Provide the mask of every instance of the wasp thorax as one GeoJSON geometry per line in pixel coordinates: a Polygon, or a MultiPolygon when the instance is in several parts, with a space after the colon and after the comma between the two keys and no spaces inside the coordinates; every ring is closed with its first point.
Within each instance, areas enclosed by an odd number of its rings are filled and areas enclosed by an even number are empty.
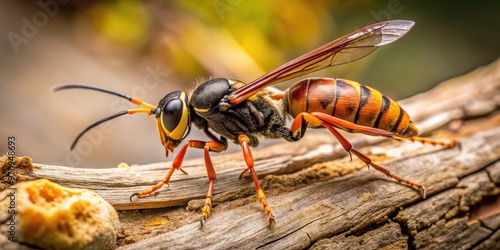
{"type": "Polygon", "coordinates": [[[207,81],[196,88],[191,97],[190,104],[197,112],[207,112],[211,109],[218,106],[220,100],[225,96],[231,92],[231,88],[230,83],[228,79],[221,78],[218,78],[207,81]]]}

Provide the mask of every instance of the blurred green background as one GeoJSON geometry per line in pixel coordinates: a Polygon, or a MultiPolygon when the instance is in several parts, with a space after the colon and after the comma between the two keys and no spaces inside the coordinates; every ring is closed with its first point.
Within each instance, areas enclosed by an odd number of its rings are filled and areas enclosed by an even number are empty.
{"type": "MultiPolygon", "coordinates": [[[[88,167],[113,167],[122,162],[143,164],[165,160],[163,148],[159,142],[154,120],[141,114],[131,117],[122,117],[100,127],[84,138],[74,151],[69,151],[69,146],[76,135],[90,123],[107,115],[131,107],[126,102],[101,93],[78,90],[53,93],[50,88],[57,85],[72,83],[86,83],[100,86],[138,97],[154,104],[170,91],[188,89],[196,82],[214,76],[233,78],[248,82],[300,55],[363,26],[384,20],[405,19],[416,21],[416,25],[406,36],[359,61],[314,73],[314,76],[339,77],[357,81],[371,86],[396,99],[404,98],[429,89],[441,81],[463,74],[497,59],[500,55],[500,1],[417,1],[413,0],[333,1],[322,0],[302,1],[199,0],[195,1],[65,1],[47,0],[43,1],[7,1],[0,4],[0,30],[2,35],[0,65],[0,152],[6,152],[7,136],[14,135],[17,142],[17,155],[28,155],[40,163],[88,167]]],[[[195,130],[188,138],[205,139],[203,134],[195,130]]],[[[277,86],[284,89],[294,82],[285,82],[277,86]]],[[[195,150],[191,150],[191,155],[201,155],[195,150]]]]}

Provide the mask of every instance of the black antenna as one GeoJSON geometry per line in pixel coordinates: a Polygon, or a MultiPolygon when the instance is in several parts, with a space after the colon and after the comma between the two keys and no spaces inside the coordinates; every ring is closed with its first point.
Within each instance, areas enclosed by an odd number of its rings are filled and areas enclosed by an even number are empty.
{"type": "Polygon", "coordinates": [[[76,138],[72,144],[70,148],[70,150],[73,150],[76,145],[78,141],[87,131],[100,124],[115,118],[129,113],[127,112],[129,111],[125,110],[114,114],[101,119],[93,123],[83,130],[76,138]]]}
{"type": "Polygon", "coordinates": [[[89,85],[81,84],[69,84],[71,85],[66,85],[58,86],[54,88],[54,91],[58,91],[68,89],[86,89],[98,91],[106,93],[113,95],[132,101],[132,97],[113,91],[106,89],[89,85]]]}
{"type": "MultiPolygon", "coordinates": [[[[131,102],[142,106],[149,107],[153,106],[139,100],[123,94],[117,92],[102,88],[94,86],[82,84],[72,84],[68,85],[64,85],[55,87],[52,91],[57,91],[69,89],[86,89],[98,91],[113,95],[126,99],[131,102]]],[[[129,112],[134,110],[125,110],[114,114],[101,119],[93,123],[86,128],[79,134],[71,145],[70,149],[73,150],[79,140],[86,132],[100,124],[115,118],[129,113],[129,112]]]]}

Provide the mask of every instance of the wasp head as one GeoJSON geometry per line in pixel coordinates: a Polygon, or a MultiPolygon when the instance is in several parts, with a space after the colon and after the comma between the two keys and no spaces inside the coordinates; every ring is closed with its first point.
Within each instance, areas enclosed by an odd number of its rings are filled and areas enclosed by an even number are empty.
{"type": "Polygon", "coordinates": [[[169,151],[172,152],[185,138],[189,134],[191,125],[189,108],[188,107],[188,98],[186,92],[176,91],[170,93],[160,100],[158,107],[154,111],[155,116],[157,119],[160,138],[166,150],[167,157],[169,151]]]}

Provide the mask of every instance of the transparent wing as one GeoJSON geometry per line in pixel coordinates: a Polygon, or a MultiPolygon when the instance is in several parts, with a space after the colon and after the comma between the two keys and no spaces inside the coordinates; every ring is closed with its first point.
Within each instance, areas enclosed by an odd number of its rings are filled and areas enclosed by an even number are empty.
{"type": "Polygon", "coordinates": [[[225,105],[230,106],[236,105],[268,86],[304,75],[318,70],[337,65],[348,63],[365,57],[379,47],[395,41],[406,34],[413,26],[415,22],[404,20],[394,20],[374,24],[367,26],[333,41],[290,61],[276,69],[249,83],[229,95],[227,99],[222,101],[225,105]]]}

